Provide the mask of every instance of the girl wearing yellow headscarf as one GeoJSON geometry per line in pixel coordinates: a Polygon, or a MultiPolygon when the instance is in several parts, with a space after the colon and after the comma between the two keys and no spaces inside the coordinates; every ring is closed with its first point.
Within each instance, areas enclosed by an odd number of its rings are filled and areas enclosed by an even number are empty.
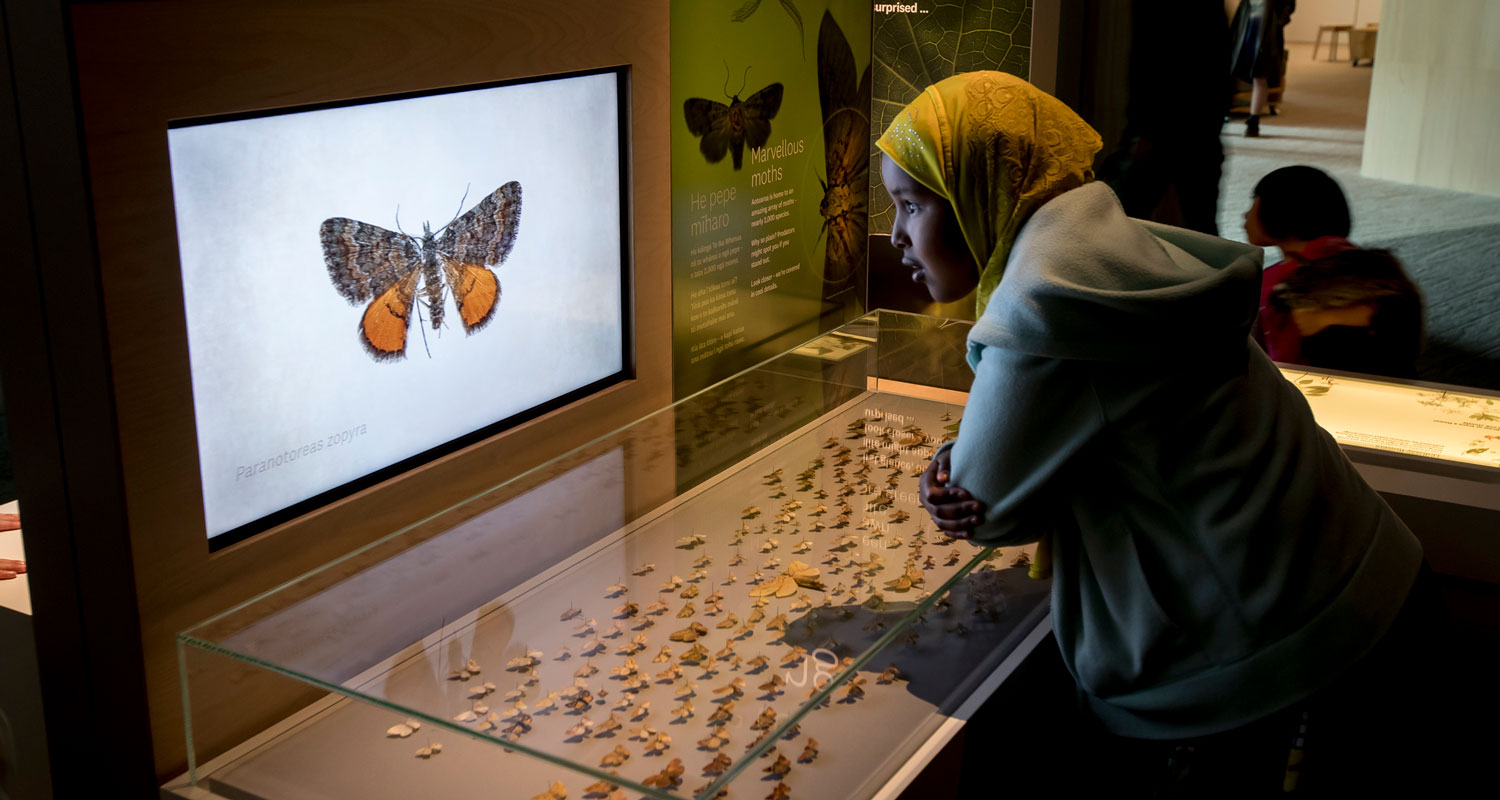
{"type": "Polygon", "coordinates": [[[1049,532],[1053,568],[1052,623],[1061,654],[1093,716],[1115,735],[1180,741],[1229,731],[1292,709],[1351,668],[1392,627],[1423,562],[1420,545],[1317,426],[1304,399],[1247,336],[1258,305],[1260,250],[1199,233],[1129,219],[1108,186],[1090,180],[1099,136],[1063,104],[1013,76],[983,71],[956,76],[926,89],[879,138],[885,181],[897,211],[890,239],[914,274],[939,301],[952,301],[977,288],[979,316],[969,336],[968,360],[975,374],[958,438],[938,452],[922,480],[922,499],[940,530],[984,544],[1016,546],[1049,532]]]}

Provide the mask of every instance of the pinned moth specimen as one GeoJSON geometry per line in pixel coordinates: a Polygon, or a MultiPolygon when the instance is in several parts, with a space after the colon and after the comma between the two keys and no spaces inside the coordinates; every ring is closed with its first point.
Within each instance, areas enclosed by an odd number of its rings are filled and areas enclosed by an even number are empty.
{"type": "Polygon", "coordinates": [[[705,603],[712,603],[716,604],[722,602],[724,598],[723,591],[721,590],[716,590],[705,599],[705,603]]]}
{"type": "Polygon", "coordinates": [[[413,719],[407,719],[404,723],[400,723],[388,729],[385,736],[392,738],[406,738],[410,736],[421,727],[421,723],[413,719]]]}
{"type": "Polygon", "coordinates": [[[794,612],[810,608],[813,606],[808,595],[804,594],[796,599],[790,606],[790,610],[794,612]]]}
{"type": "Polygon", "coordinates": [[[574,626],[575,631],[579,631],[573,635],[577,638],[586,638],[596,634],[597,620],[593,618],[589,618],[574,626]]]}
{"type": "Polygon", "coordinates": [[[712,564],[712,558],[706,555],[703,555],[696,559],[692,564],[695,569],[704,569],[712,564]]]}
{"type": "Polygon", "coordinates": [[[423,747],[419,748],[415,751],[415,757],[423,759],[429,759],[433,756],[442,752],[442,744],[433,742],[423,747]]]}
{"type": "Polygon", "coordinates": [[[783,778],[791,771],[791,762],[787,759],[785,755],[778,753],[775,760],[772,765],[764,769],[763,771],[772,775],[779,779],[783,778]]]}
{"type": "Polygon", "coordinates": [[[650,714],[650,701],[643,701],[630,716],[630,721],[638,722],[643,720],[650,714]]]}
{"type": "Polygon", "coordinates": [[[622,694],[612,707],[613,711],[624,711],[629,710],[635,700],[630,694],[622,694]]]}
{"type": "Polygon", "coordinates": [[[606,588],[606,597],[615,598],[623,595],[628,592],[628,587],[622,583],[617,583],[606,588]]]}
{"type": "Polygon", "coordinates": [[[679,576],[673,576],[671,579],[661,584],[660,588],[660,592],[672,592],[682,587],[684,580],[679,576]]]}
{"type": "Polygon", "coordinates": [[[758,655],[745,662],[745,666],[749,672],[756,672],[765,668],[769,665],[768,657],[764,655],[758,655]]]}
{"type": "Polygon", "coordinates": [[[790,666],[795,664],[802,660],[807,654],[807,650],[799,646],[792,646],[781,660],[782,666],[790,666]]]}
{"type": "Polygon", "coordinates": [[[599,669],[591,661],[577,669],[574,674],[575,678],[585,679],[598,673],[599,669]]]}
{"type": "Polygon", "coordinates": [[[871,551],[867,553],[868,559],[861,562],[855,562],[855,565],[868,574],[872,574],[880,570],[885,560],[879,553],[871,551]]]}
{"type": "Polygon", "coordinates": [[[776,713],[774,709],[770,707],[766,707],[751,725],[751,729],[763,731],[767,730],[775,724],[776,718],[776,713]]]}
{"type": "Polygon", "coordinates": [[[709,652],[700,644],[695,643],[693,647],[681,654],[680,661],[687,663],[698,663],[706,660],[709,656],[709,652]]]}
{"type": "Polygon", "coordinates": [[[799,587],[821,591],[825,589],[820,577],[820,571],[800,561],[793,561],[788,566],[787,570],[773,579],[750,591],[751,597],[763,597],[774,596],[780,598],[789,597],[797,593],[799,587]]]}
{"type": "Polygon", "coordinates": [[[891,511],[889,515],[889,521],[892,523],[899,523],[904,522],[910,519],[910,514],[904,510],[899,509],[891,511]]]}
{"type": "Polygon", "coordinates": [[[569,647],[564,646],[557,650],[554,656],[554,661],[566,661],[572,657],[572,653],[569,647]]]}
{"type": "Polygon", "coordinates": [[[762,563],[762,569],[774,569],[780,566],[781,561],[779,557],[773,556],[762,563]]]}
{"type": "Polygon", "coordinates": [[[901,537],[897,536],[892,538],[886,545],[888,549],[896,549],[903,546],[903,541],[901,537]]]}
{"type": "Polygon", "coordinates": [[[961,559],[961,555],[959,551],[951,551],[948,557],[944,563],[945,566],[954,566],[958,564],[961,559]]]}
{"type": "Polygon", "coordinates": [[[895,665],[891,665],[881,672],[875,681],[879,684],[887,684],[892,683],[898,680],[907,680],[907,678],[895,665]]]}
{"type": "Polygon", "coordinates": [[[560,780],[552,783],[548,790],[532,797],[531,800],[567,800],[567,792],[564,785],[560,780]]]}
{"type": "Polygon", "coordinates": [[[761,570],[757,570],[750,574],[748,581],[752,586],[759,584],[764,580],[764,576],[761,570]]]}
{"type": "MultiPolygon", "coordinates": [[[[717,728],[704,739],[700,739],[697,744],[702,749],[713,751],[717,751],[729,742],[729,738],[722,728],[717,728]]],[[[708,768],[705,768],[705,772],[708,772],[708,768]]]]}
{"type": "MultiPolygon", "coordinates": [[[[557,693],[551,693],[544,698],[536,702],[533,709],[539,712],[545,710],[550,710],[558,696],[557,693]]],[[[519,709],[513,709],[507,713],[507,716],[519,711],[519,709]]]]}
{"type": "Polygon", "coordinates": [[[645,613],[652,616],[659,615],[668,611],[669,607],[664,601],[659,601],[652,603],[645,607],[645,613]]]}
{"type": "Polygon", "coordinates": [[[585,657],[602,653],[607,649],[602,641],[595,639],[586,647],[580,653],[585,657]]]}
{"type": "Polygon", "coordinates": [[[638,667],[633,658],[627,658],[622,666],[612,667],[610,671],[612,675],[622,677],[630,677],[636,675],[639,671],[638,667]]]}
{"type": "Polygon", "coordinates": [[[761,514],[761,509],[757,506],[752,505],[742,510],[742,519],[747,520],[753,519],[757,517],[761,514]]]}
{"type": "Polygon", "coordinates": [[[674,691],[675,696],[681,698],[696,696],[697,683],[683,682],[674,691]]]}
{"type": "Polygon", "coordinates": [[[664,732],[656,732],[653,737],[648,740],[645,750],[648,754],[665,752],[671,745],[671,736],[664,732]]]}
{"type": "Polygon", "coordinates": [[[915,566],[911,566],[900,576],[895,579],[885,583],[886,588],[899,592],[909,591],[914,586],[924,583],[925,577],[921,569],[915,566]]]}
{"type": "Polygon", "coordinates": [[[574,607],[570,607],[561,614],[560,621],[567,621],[579,616],[583,613],[580,608],[574,607]]]}
{"type": "Polygon", "coordinates": [[[863,697],[865,693],[864,685],[867,680],[862,676],[856,676],[841,688],[843,695],[841,702],[851,703],[863,697]]]}
{"type": "Polygon", "coordinates": [[[737,552],[733,558],[728,562],[728,566],[733,567],[742,565],[744,562],[743,556],[737,552]]]}
{"type": "Polygon", "coordinates": [[[751,624],[747,622],[732,632],[730,637],[733,639],[742,639],[753,635],[754,630],[751,624]]]}
{"type": "Polygon", "coordinates": [[[671,713],[680,719],[688,719],[694,716],[694,708],[690,700],[684,700],[682,704],[672,710],[671,713]]]}
{"type": "Polygon", "coordinates": [[[761,544],[760,552],[764,553],[768,553],[773,551],[779,547],[779,541],[776,537],[771,537],[761,544]]]}
{"type": "Polygon", "coordinates": [[[619,787],[615,784],[601,780],[590,785],[585,788],[585,797],[607,796],[618,791],[619,787]]]}
{"type": "Polygon", "coordinates": [[[785,631],[788,623],[787,614],[781,613],[767,621],[765,628],[766,630],[785,631]]]}
{"type": "Polygon", "coordinates": [[[646,635],[642,633],[633,638],[629,643],[621,647],[617,654],[631,656],[644,650],[648,641],[646,635]]]}
{"type": "Polygon", "coordinates": [[[785,680],[779,675],[773,674],[770,679],[758,686],[759,690],[773,696],[783,692],[782,686],[785,686],[785,680]]]}
{"type": "Polygon", "coordinates": [[[464,723],[472,723],[478,721],[479,715],[472,710],[466,710],[453,717],[453,720],[464,723]]]}
{"type": "Polygon", "coordinates": [[[778,468],[763,476],[763,485],[770,486],[778,484],[781,482],[783,472],[783,468],[778,468]]]}
{"type": "Polygon", "coordinates": [[[818,743],[815,738],[809,737],[803,751],[797,760],[802,763],[811,763],[819,755],[818,743]]]}
{"type": "Polygon", "coordinates": [[[711,726],[727,724],[733,717],[734,702],[725,700],[710,716],[706,723],[711,726]]]}
{"type": "Polygon", "coordinates": [[[727,660],[735,655],[734,650],[735,643],[732,639],[726,643],[725,646],[714,654],[714,659],[717,661],[727,660]]]}
{"type": "Polygon", "coordinates": [[[809,552],[813,546],[813,542],[810,540],[804,540],[797,543],[791,552],[799,554],[809,552]]]}
{"type": "Polygon", "coordinates": [[[1020,551],[1012,562],[1012,566],[1030,566],[1031,560],[1029,553],[1025,551],[1020,551]]]}
{"type": "Polygon", "coordinates": [[[574,699],[570,700],[565,704],[568,709],[572,711],[579,712],[586,711],[592,706],[593,698],[592,694],[586,690],[581,690],[574,699]]]}
{"type": "Polygon", "coordinates": [[[672,651],[670,645],[664,645],[656,656],[652,660],[653,663],[660,663],[668,661],[672,658],[672,651]]]}
{"type": "Polygon", "coordinates": [[[692,549],[698,546],[706,543],[706,537],[701,534],[693,533],[693,534],[676,540],[675,546],[680,549],[692,549]]]}
{"type": "Polygon", "coordinates": [[[708,634],[708,628],[701,623],[695,621],[687,627],[670,634],[669,639],[673,641],[688,643],[694,642],[699,638],[708,634]]]}
{"type": "Polygon", "coordinates": [[[615,609],[615,616],[622,619],[634,617],[639,613],[639,605],[634,602],[627,602],[615,609]]]}
{"type": "Polygon", "coordinates": [[[755,607],[752,610],[746,620],[747,624],[755,624],[765,619],[766,613],[763,608],[755,607]]]}
{"type": "Polygon", "coordinates": [[[513,738],[531,732],[533,725],[532,716],[523,714],[511,721],[502,733],[505,737],[513,738]]]}
{"type": "Polygon", "coordinates": [[[612,712],[607,718],[595,726],[594,733],[596,737],[619,730],[623,725],[620,721],[612,712]]]}
{"type": "Polygon", "coordinates": [[[579,722],[575,725],[566,729],[564,732],[565,738],[576,738],[580,739],[585,738],[589,735],[595,724],[595,723],[585,717],[579,719],[579,722]]]}
{"type": "Polygon", "coordinates": [[[685,769],[680,759],[674,758],[662,771],[645,779],[642,784],[650,787],[661,788],[669,788],[674,787],[681,783],[681,777],[685,769]]]}
{"type": "Polygon", "coordinates": [[[468,699],[481,699],[494,690],[493,684],[482,684],[471,687],[465,694],[468,699]]]}
{"type": "MultiPolygon", "coordinates": [[[[693,571],[687,579],[689,583],[695,583],[700,582],[706,579],[708,574],[705,569],[700,568],[693,571]]],[[[689,587],[695,589],[698,587],[689,587]]]]}
{"type": "Polygon", "coordinates": [[[655,563],[647,563],[633,571],[633,574],[637,576],[643,576],[655,570],[655,563]]]}
{"type": "Polygon", "coordinates": [[[608,767],[617,767],[623,765],[630,757],[630,751],[622,744],[616,746],[613,750],[606,754],[601,759],[601,766],[608,767]]]}
{"type": "Polygon", "coordinates": [[[682,591],[679,596],[684,599],[692,599],[697,597],[700,593],[698,585],[692,584],[682,591]]]}

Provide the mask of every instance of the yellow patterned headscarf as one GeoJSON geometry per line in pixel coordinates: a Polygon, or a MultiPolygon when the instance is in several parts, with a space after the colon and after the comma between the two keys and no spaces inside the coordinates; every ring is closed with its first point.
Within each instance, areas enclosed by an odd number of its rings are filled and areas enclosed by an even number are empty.
{"type": "Polygon", "coordinates": [[[1002,72],[986,71],[960,74],[930,86],[898,115],[876,145],[910,176],[952,203],[965,241],[980,268],[975,314],[980,316],[1002,276],[1010,251],[1021,225],[1048,199],[1093,180],[1092,160],[1102,145],[1099,135],[1065,104],[1017,77],[1002,72]]]}

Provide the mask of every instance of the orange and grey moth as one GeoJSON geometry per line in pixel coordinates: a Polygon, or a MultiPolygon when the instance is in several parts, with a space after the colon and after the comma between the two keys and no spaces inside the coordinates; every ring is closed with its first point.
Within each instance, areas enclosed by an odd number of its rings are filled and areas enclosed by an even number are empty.
{"type": "Polygon", "coordinates": [[[331,281],[339,294],[352,304],[367,304],[358,328],[361,343],[376,361],[404,358],[412,310],[420,288],[434,331],[442,328],[446,290],[451,292],[466,334],[476,333],[491,321],[502,292],[494,270],[509,256],[518,232],[522,195],[520,183],[513,181],[505,184],[436,233],[425,222],[421,238],[344,217],[327,218],[320,226],[320,238],[331,281]]]}

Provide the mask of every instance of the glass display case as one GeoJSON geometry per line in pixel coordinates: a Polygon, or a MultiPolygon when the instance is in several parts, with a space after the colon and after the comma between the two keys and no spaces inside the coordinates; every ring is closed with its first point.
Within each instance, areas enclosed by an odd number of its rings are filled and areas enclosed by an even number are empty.
{"type": "Polygon", "coordinates": [[[187,630],[178,639],[191,771],[168,790],[183,797],[352,798],[466,796],[533,798],[871,797],[887,784],[1005,661],[1024,651],[1046,619],[1048,583],[1027,577],[1027,548],[986,549],[938,535],[917,500],[917,482],[935,447],[955,434],[971,374],[963,359],[968,323],[879,311],[772,359],[187,630]],[[275,709],[276,719],[250,740],[225,746],[226,717],[244,718],[247,699],[275,709]]]}

